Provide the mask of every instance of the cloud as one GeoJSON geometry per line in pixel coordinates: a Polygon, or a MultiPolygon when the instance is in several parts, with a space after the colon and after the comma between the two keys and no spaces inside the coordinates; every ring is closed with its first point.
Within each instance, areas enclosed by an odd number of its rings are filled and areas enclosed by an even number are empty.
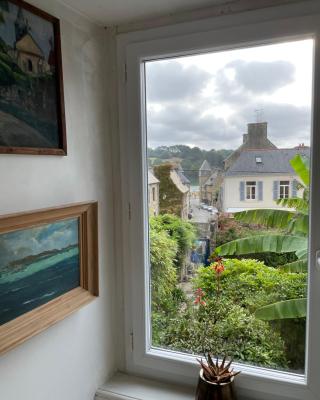
{"type": "Polygon", "coordinates": [[[207,72],[195,66],[185,67],[180,63],[176,61],[160,61],[160,62],[147,63],[146,83],[147,87],[147,99],[151,102],[173,102],[197,96],[208,83],[212,76],[207,72]]]}
{"type": "Polygon", "coordinates": [[[294,81],[295,69],[293,64],[285,61],[263,62],[256,61],[248,62],[241,60],[235,60],[228,64],[223,68],[218,71],[215,77],[215,83],[216,95],[222,100],[234,103],[252,98],[252,95],[260,96],[266,94],[271,94],[281,88],[286,86],[294,81]]]}
{"type": "Polygon", "coordinates": [[[278,147],[292,147],[302,142],[309,143],[310,133],[310,107],[279,103],[273,101],[272,94],[283,87],[295,82],[295,67],[292,63],[280,60],[271,62],[251,61],[250,62],[237,59],[229,63],[223,68],[210,74],[195,66],[186,68],[176,61],[154,62],[147,65],[148,132],[149,146],[154,147],[164,145],[187,144],[206,149],[218,149],[225,148],[234,149],[242,143],[242,136],[247,130],[247,124],[255,120],[255,113],[256,108],[263,109],[263,119],[268,122],[269,137],[278,147]]]}
{"type": "MultiPolygon", "coordinates": [[[[191,106],[180,104],[171,105],[163,109],[159,112],[150,112],[148,119],[148,130],[149,146],[154,147],[164,145],[189,144],[197,146],[201,148],[208,149],[214,148],[219,149],[224,148],[233,149],[240,145],[242,141],[242,134],[246,132],[248,122],[252,122],[252,118],[255,102],[250,103],[245,103],[243,107],[239,104],[236,112],[226,119],[220,118],[213,114],[207,114],[203,117],[197,110],[197,105],[191,106]]],[[[268,122],[269,138],[279,147],[291,147],[302,142],[308,143],[310,136],[310,128],[311,124],[310,115],[310,109],[307,107],[298,107],[287,104],[277,104],[269,102],[262,103],[264,114],[264,120],[268,122]]]]}
{"type": "Polygon", "coordinates": [[[0,234],[0,273],[2,267],[4,267],[10,262],[24,257],[28,255],[34,255],[48,250],[61,249],[78,242],[78,223],[77,219],[69,219],[71,220],[62,221],[42,226],[0,234]]]}
{"type": "Polygon", "coordinates": [[[238,60],[228,64],[227,67],[235,69],[235,80],[245,89],[256,94],[268,93],[269,94],[293,82],[295,73],[295,67],[292,63],[284,61],[262,62],[254,61],[250,62],[246,62],[238,60]]]}
{"type": "Polygon", "coordinates": [[[196,105],[193,107],[182,104],[173,104],[168,107],[163,109],[159,112],[149,112],[148,123],[148,136],[151,140],[149,145],[153,147],[164,145],[185,144],[195,145],[202,148],[213,148],[230,147],[229,141],[237,140],[239,136],[238,128],[227,124],[222,118],[217,117],[212,114],[201,115],[196,105]]]}

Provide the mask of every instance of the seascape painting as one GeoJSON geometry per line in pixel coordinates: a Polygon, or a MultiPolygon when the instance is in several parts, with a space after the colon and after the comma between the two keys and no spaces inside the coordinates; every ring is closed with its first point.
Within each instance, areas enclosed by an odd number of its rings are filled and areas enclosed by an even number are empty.
{"type": "Polygon", "coordinates": [[[39,10],[32,12],[33,7],[19,1],[0,0],[0,142],[1,152],[6,147],[11,148],[10,152],[15,152],[12,148],[24,148],[49,149],[45,154],[51,154],[50,149],[60,149],[64,147],[64,126],[62,104],[61,100],[63,95],[60,46],[56,42],[59,36],[55,30],[59,22],[46,14],[42,16],[39,10]]]}
{"type": "Polygon", "coordinates": [[[0,234],[0,326],[27,312],[32,310],[73,289],[80,285],[79,227],[79,218],[72,218],[34,227],[0,234]]]}

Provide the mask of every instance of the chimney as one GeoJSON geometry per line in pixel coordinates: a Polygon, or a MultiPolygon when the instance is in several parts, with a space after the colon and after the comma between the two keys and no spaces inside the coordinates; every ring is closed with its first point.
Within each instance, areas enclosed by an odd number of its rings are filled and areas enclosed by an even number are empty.
{"type": "Polygon", "coordinates": [[[267,139],[267,122],[261,122],[257,123],[249,123],[248,126],[248,132],[247,137],[248,135],[247,141],[251,148],[261,148],[266,141],[267,139]]]}

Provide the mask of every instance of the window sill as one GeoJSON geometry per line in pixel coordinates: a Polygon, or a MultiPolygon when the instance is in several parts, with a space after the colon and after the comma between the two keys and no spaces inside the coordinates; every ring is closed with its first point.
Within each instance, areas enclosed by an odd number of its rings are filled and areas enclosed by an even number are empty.
{"type": "Polygon", "coordinates": [[[172,400],[194,400],[195,394],[195,388],[186,387],[170,384],[158,382],[153,380],[140,378],[122,373],[118,373],[109,380],[109,381],[98,389],[96,393],[95,400],[172,400]]]}
{"type": "MultiPolygon", "coordinates": [[[[191,387],[187,385],[176,385],[138,377],[123,373],[118,372],[107,382],[98,389],[95,396],[95,400],[194,400],[195,396],[195,387],[191,387]]],[[[237,391],[237,396],[238,400],[256,400],[261,399],[258,393],[253,392],[249,395],[239,388],[241,390],[237,391]]],[[[274,395],[270,394],[270,399],[275,399],[274,395]]]]}

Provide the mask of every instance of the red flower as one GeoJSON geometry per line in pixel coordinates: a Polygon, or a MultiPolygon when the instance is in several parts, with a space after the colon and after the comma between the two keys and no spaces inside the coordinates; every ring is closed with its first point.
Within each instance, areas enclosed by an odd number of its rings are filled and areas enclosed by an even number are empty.
{"type": "Polygon", "coordinates": [[[222,273],[225,269],[224,265],[222,264],[217,264],[215,268],[216,273],[218,274],[222,273]]]}
{"type": "Polygon", "coordinates": [[[216,262],[211,265],[211,267],[218,275],[222,273],[225,269],[225,267],[222,261],[223,261],[221,257],[217,257],[216,260],[216,262]]]}
{"type": "Polygon", "coordinates": [[[195,297],[194,304],[199,304],[203,306],[206,306],[206,302],[203,299],[203,298],[205,294],[201,288],[198,288],[195,292],[195,297]]]}

